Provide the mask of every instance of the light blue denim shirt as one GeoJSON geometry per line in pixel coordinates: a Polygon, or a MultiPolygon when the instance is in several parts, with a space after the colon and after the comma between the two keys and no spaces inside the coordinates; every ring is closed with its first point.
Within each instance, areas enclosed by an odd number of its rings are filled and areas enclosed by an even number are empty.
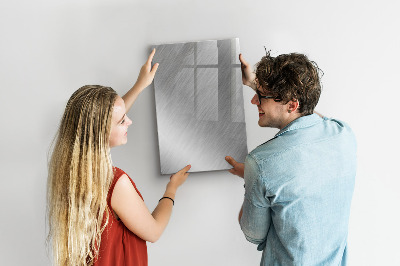
{"type": "Polygon", "coordinates": [[[277,133],[274,138],[259,146],[247,155],[245,162],[245,194],[243,206],[243,212],[240,222],[241,228],[247,240],[258,245],[258,250],[263,250],[261,265],[346,265],[347,237],[350,208],[356,173],[356,141],[352,130],[343,122],[313,114],[298,118],[277,133]]]}

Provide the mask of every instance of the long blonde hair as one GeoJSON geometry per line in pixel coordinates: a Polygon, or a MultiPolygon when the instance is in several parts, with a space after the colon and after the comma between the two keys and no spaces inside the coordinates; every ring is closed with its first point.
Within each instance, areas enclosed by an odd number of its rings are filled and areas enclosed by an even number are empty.
{"type": "Polygon", "coordinates": [[[101,239],[101,235],[108,223],[109,215],[107,204],[108,189],[113,178],[113,171],[109,148],[109,140],[113,108],[117,95],[113,89],[97,85],[82,87],[73,93],[68,102],[57,133],[49,165],[47,189],[47,211],[49,226],[49,234],[47,240],[52,246],[54,265],[91,265],[97,256],[101,239]]]}

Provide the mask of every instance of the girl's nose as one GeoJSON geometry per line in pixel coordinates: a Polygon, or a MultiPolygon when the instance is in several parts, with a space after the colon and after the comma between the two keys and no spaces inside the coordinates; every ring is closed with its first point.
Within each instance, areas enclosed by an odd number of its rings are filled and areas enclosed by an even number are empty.
{"type": "Polygon", "coordinates": [[[126,116],[127,122],[127,124],[129,127],[132,123],[132,121],[127,117],[126,116]]]}

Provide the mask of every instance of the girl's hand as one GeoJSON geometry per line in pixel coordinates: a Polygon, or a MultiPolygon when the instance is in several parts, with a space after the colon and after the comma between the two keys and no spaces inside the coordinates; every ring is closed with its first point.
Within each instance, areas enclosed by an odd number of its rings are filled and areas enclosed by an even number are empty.
{"type": "Polygon", "coordinates": [[[191,168],[191,165],[188,165],[182,169],[175,174],[171,175],[170,180],[170,181],[167,186],[168,187],[169,187],[176,190],[176,189],[184,183],[189,175],[190,174],[186,172],[191,168]]]}
{"type": "Polygon", "coordinates": [[[152,82],[159,65],[158,63],[154,64],[153,68],[151,68],[151,63],[155,53],[155,47],[149,56],[148,59],[141,69],[137,80],[135,85],[143,89],[150,85],[152,82]]]}

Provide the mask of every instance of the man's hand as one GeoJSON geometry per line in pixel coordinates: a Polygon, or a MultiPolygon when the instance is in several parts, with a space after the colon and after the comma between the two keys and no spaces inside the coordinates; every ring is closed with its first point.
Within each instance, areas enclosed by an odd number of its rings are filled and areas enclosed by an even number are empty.
{"type": "Polygon", "coordinates": [[[233,166],[233,168],[229,170],[229,172],[242,178],[244,177],[244,163],[239,163],[236,161],[230,156],[226,156],[225,159],[229,164],[233,166]]]}
{"type": "Polygon", "coordinates": [[[241,63],[242,80],[243,84],[248,86],[252,88],[254,90],[258,89],[257,88],[255,78],[256,80],[256,76],[252,68],[244,59],[242,55],[243,54],[239,54],[239,59],[241,63]]]}

